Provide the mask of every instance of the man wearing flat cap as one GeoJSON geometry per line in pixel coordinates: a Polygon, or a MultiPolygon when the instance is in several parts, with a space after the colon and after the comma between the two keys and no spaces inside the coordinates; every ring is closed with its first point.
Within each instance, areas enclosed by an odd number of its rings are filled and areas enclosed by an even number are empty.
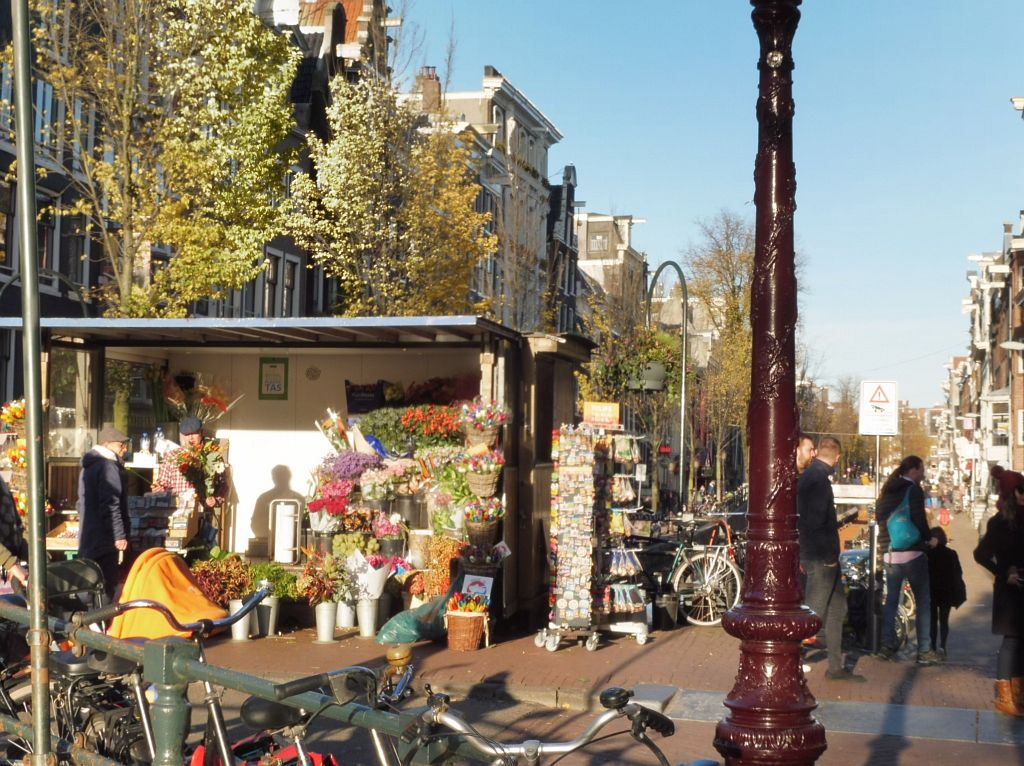
{"type": "Polygon", "coordinates": [[[112,600],[120,581],[119,557],[128,550],[129,523],[126,488],[122,460],[127,448],[128,437],[116,428],[107,427],[100,430],[97,445],[82,457],[77,506],[80,522],[78,556],[96,562],[102,570],[107,594],[112,600]]]}
{"type": "Polygon", "coordinates": [[[180,495],[189,490],[194,491],[196,499],[204,509],[214,509],[222,504],[227,494],[227,483],[226,474],[217,474],[214,479],[214,494],[208,495],[204,481],[197,486],[182,473],[178,466],[177,452],[186,447],[197,447],[204,442],[203,422],[195,416],[185,416],[179,422],[179,432],[183,446],[170,450],[165,454],[156,479],[152,484],[153,491],[168,491],[176,495],[180,495]]]}

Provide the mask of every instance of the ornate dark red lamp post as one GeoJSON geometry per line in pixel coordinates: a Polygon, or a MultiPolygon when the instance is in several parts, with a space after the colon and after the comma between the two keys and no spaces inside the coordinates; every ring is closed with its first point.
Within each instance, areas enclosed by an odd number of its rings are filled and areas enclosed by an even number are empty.
{"type": "Polygon", "coordinates": [[[752,298],[753,359],[751,396],[748,414],[750,473],[748,553],[742,604],[724,616],[723,625],[730,634],[741,639],[741,656],[735,685],[725,702],[731,713],[717,725],[715,746],[730,766],[742,764],[812,765],[826,748],[824,729],[810,714],[817,704],[807,687],[801,668],[800,641],[817,631],[821,620],[801,604],[795,500],[795,452],[798,427],[794,368],[797,310],[793,239],[796,182],[792,153],[792,40],[799,21],[801,0],[751,0],[753,22],[760,42],[758,115],[759,133],[755,171],[756,245],[752,298]]]}

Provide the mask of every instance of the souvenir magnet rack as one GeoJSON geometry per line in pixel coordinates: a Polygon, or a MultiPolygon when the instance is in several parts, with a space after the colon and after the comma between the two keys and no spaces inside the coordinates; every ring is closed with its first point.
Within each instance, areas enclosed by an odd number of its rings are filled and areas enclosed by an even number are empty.
{"type": "Polygon", "coordinates": [[[555,467],[552,480],[551,545],[553,578],[550,597],[551,617],[548,627],[539,631],[535,639],[535,645],[554,652],[564,638],[575,639],[591,651],[597,649],[600,630],[633,634],[642,645],[648,638],[647,620],[623,620],[594,612],[595,601],[601,606],[611,603],[611,586],[604,587],[611,561],[604,562],[602,542],[608,537],[609,516],[606,512],[611,485],[609,451],[610,443],[603,430],[584,426],[577,428],[565,426],[554,433],[552,455],[555,467]],[[600,583],[595,600],[595,579],[600,583]]]}
{"type": "Polygon", "coordinates": [[[639,498],[646,475],[639,444],[644,437],[619,434],[610,437],[608,463],[611,467],[609,505],[605,514],[606,522],[598,525],[598,547],[600,552],[597,597],[595,601],[596,623],[599,630],[635,636],[639,645],[645,644],[649,635],[649,616],[650,595],[642,582],[643,571],[635,549],[625,548],[623,538],[632,532],[632,516],[644,507],[639,498]]]}

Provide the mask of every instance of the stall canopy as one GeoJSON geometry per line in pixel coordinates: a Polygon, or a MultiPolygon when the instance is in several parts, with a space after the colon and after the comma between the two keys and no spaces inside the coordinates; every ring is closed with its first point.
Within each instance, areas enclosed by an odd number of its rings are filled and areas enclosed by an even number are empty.
{"type": "MultiPolygon", "coordinates": [[[[500,338],[518,344],[520,337],[516,332],[484,318],[473,316],[446,316],[442,317],[362,317],[267,318],[106,319],[44,318],[39,322],[43,335],[51,340],[81,341],[106,347],[145,346],[176,347],[203,346],[246,347],[288,346],[294,348],[312,347],[365,348],[400,345],[461,346],[475,345],[488,338],[500,338]]],[[[19,317],[0,318],[0,330],[20,330],[23,322],[19,317]]]]}

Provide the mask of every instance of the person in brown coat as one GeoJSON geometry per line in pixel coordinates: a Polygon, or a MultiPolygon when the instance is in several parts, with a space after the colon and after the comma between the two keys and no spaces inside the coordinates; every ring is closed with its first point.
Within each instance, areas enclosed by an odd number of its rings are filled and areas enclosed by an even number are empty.
{"type": "Polygon", "coordinates": [[[973,553],[976,562],[994,574],[992,613],[992,633],[1003,636],[997,659],[996,684],[996,710],[1006,714],[1024,718],[1024,659],[1022,655],[1024,632],[1024,476],[1008,492],[1000,495],[999,512],[988,520],[986,530],[973,553]]]}

